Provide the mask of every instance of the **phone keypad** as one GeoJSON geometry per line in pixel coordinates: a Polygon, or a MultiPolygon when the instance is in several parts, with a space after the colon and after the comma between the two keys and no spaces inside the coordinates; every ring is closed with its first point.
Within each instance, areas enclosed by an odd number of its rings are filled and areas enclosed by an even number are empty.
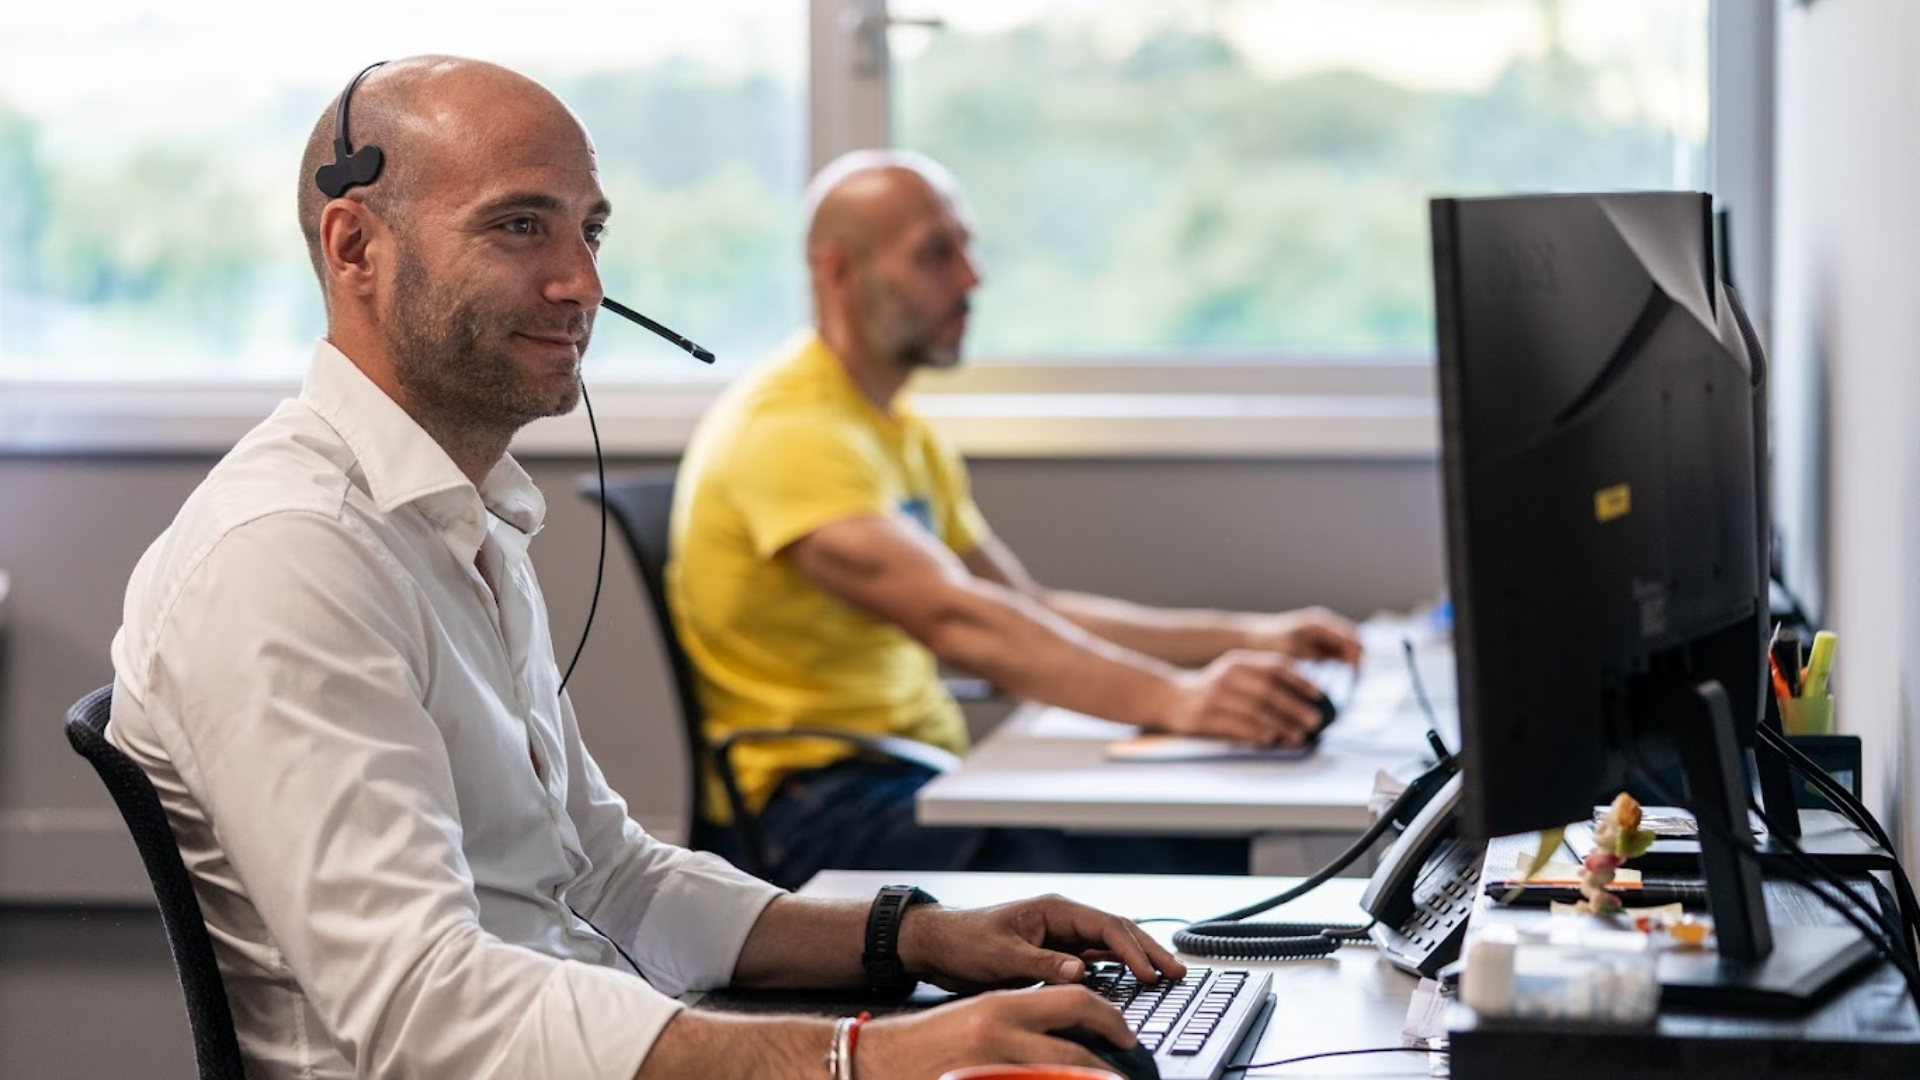
{"type": "Polygon", "coordinates": [[[1416,888],[1414,909],[1400,928],[1400,932],[1414,947],[1429,950],[1441,944],[1471,913],[1475,888],[1481,867],[1472,845],[1456,845],[1429,874],[1423,876],[1416,888]]]}

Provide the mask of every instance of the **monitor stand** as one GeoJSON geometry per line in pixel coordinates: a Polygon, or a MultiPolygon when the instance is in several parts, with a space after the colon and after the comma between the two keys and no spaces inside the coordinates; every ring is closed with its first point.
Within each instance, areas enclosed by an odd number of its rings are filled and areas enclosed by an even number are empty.
{"type": "Polygon", "coordinates": [[[1715,929],[1716,953],[1690,957],[1675,951],[1663,956],[1660,973],[1664,1001],[1678,1007],[1777,1012],[1802,1012],[1828,997],[1850,973],[1876,955],[1872,944],[1852,927],[1771,925],[1764,908],[1759,861],[1740,849],[1753,849],[1745,805],[1746,786],[1728,698],[1723,687],[1715,680],[1692,685],[1663,680],[1653,693],[1676,695],[1669,708],[1655,709],[1653,715],[1675,718],[1669,734],[1677,746],[1699,832],[1699,855],[1715,929]]]}

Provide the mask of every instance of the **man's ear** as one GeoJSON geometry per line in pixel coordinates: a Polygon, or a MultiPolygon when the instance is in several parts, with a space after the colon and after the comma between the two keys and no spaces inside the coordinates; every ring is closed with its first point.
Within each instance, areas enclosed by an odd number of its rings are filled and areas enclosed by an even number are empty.
{"type": "Polygon", "coordinates": [[[822,245],[812,254],[813,270],[816,278],[836,293],[840,293],[851,287],[857,269],[855,257],[846,244],[837,242],[822,245]]]}
{"type": "Polygon", "coordinates": [[[359,199],[335,198],[322,209],[320,221],[321,251],[329,276],[340,291],[347,295],[371,295],[375,290],[387,230],[378,214],[359,199]]]}

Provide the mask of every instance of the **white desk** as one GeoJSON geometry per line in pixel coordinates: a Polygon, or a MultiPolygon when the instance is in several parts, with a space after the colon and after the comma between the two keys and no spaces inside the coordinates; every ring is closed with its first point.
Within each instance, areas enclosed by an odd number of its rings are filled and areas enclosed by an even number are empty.
{"type": "MultiPolygon", "coordinates": [[[[1139,834],[1246,835],[1250,841],[1250,868],[1253,874],[1311,874],[1346,848],[1374,819],[1370,799],[1381,771],[1409,780],[1430,753],[1425,740],[1426,722],[1412,695],[1397,630],[1369,622],[1367,659],[1350,700],[1314,755],[1304,759],[1173,762],[1116,762],[1104,756],[1108,742],[1138,734],[1138,729],[1047,706],[1024,704],[978,743],[957,771],[934,778],[919,794],[916,815],[921,824],[975,827],[1032,827],[1139,834]]],[[[1454,697],[1450,655],[1442,644],[1428,644],[1419,651],[1423,683],[1437,711],[1451,712],[1454,697]]],[[[1365,875],[1371,866],[1363,859],[1349,873],[1365,875]]]]}
{"type": "MultiPolygon", "coordinates": [[[[933,872],[823,871],[799,891],[803,896],[870,897],[881,885],[902,881],[918,884],[950,906],[980,906],[1052,892],[1131,918],[1204,917],[1258,901],[1296,883],[1292,879],[1155,875],[1047,875],[933,872]]],[[[1417,980],[1391,967],[1368,945],[1345,947],[1330,958],[1279,962],[1200,961],[1272,969],[1277,1006],[1261,1041],[1256,1062],[1326,1051],[1397,1045],[1417,980]]],[[[1271,1073],[1292,1080],[1320,1077],[1412,1078],[1429,1076],[1429,1054],[1373,1054],[1303,1063],[1271,1073]]],[[[1307,921],[1365,921],[1358,905],[1360,881],[1332,881],[1272,914],[1274,918],[1307,921]]],[[[1151,923],[1143,927],[1165,943],[1172,937],[1173,924],[1151,923]]]]}

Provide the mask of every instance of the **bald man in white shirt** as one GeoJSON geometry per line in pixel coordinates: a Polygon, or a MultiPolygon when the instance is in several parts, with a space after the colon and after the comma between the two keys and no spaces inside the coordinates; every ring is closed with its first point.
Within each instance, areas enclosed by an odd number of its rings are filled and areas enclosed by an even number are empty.
{"type": "MultiPolygon", "coordinates": [[[[336,102],[314,128],[303,164],[298,210],[329,315],[303,388],[219,463],[135,569],[112,654],[117,674],[110,737],[152,777],[178,837],[214,940],[250,1076],[531,1078],[814,1077],[844,1020],[688,1012],[675,999],[686,989],[717,987],[897,987],[914,976],[950,986],[1077,982],[1088,956],[1114,954],[1147,979],[1185,969],[1130,922],[1055,897],[968,912],[890,899],[895,954],[863,967],[870,905],[796,898],[703,855],[652,840],[632,821],[586,750],[561,681],[528,546],[544,519],[543,497],[505,450],[524,423],[572,410],[580,395],[580,362],[602,295],[595,257],[610,212],[590,139],[570,110],[536,83],[490,63],[424,56],[373,68],[350,87],[350,134],[385,154],[334,165],[336,102]]],[[[1076,1024],[1131,1045],[1118,1013],[1076,984],[978,995],[935,1010],[872,1021],[855,1040],[860,1080],[931,1080],[952,1067],[999,1060],[1097,1065],[1087,1049],[1045,1033],[1076,1024]]]]}

